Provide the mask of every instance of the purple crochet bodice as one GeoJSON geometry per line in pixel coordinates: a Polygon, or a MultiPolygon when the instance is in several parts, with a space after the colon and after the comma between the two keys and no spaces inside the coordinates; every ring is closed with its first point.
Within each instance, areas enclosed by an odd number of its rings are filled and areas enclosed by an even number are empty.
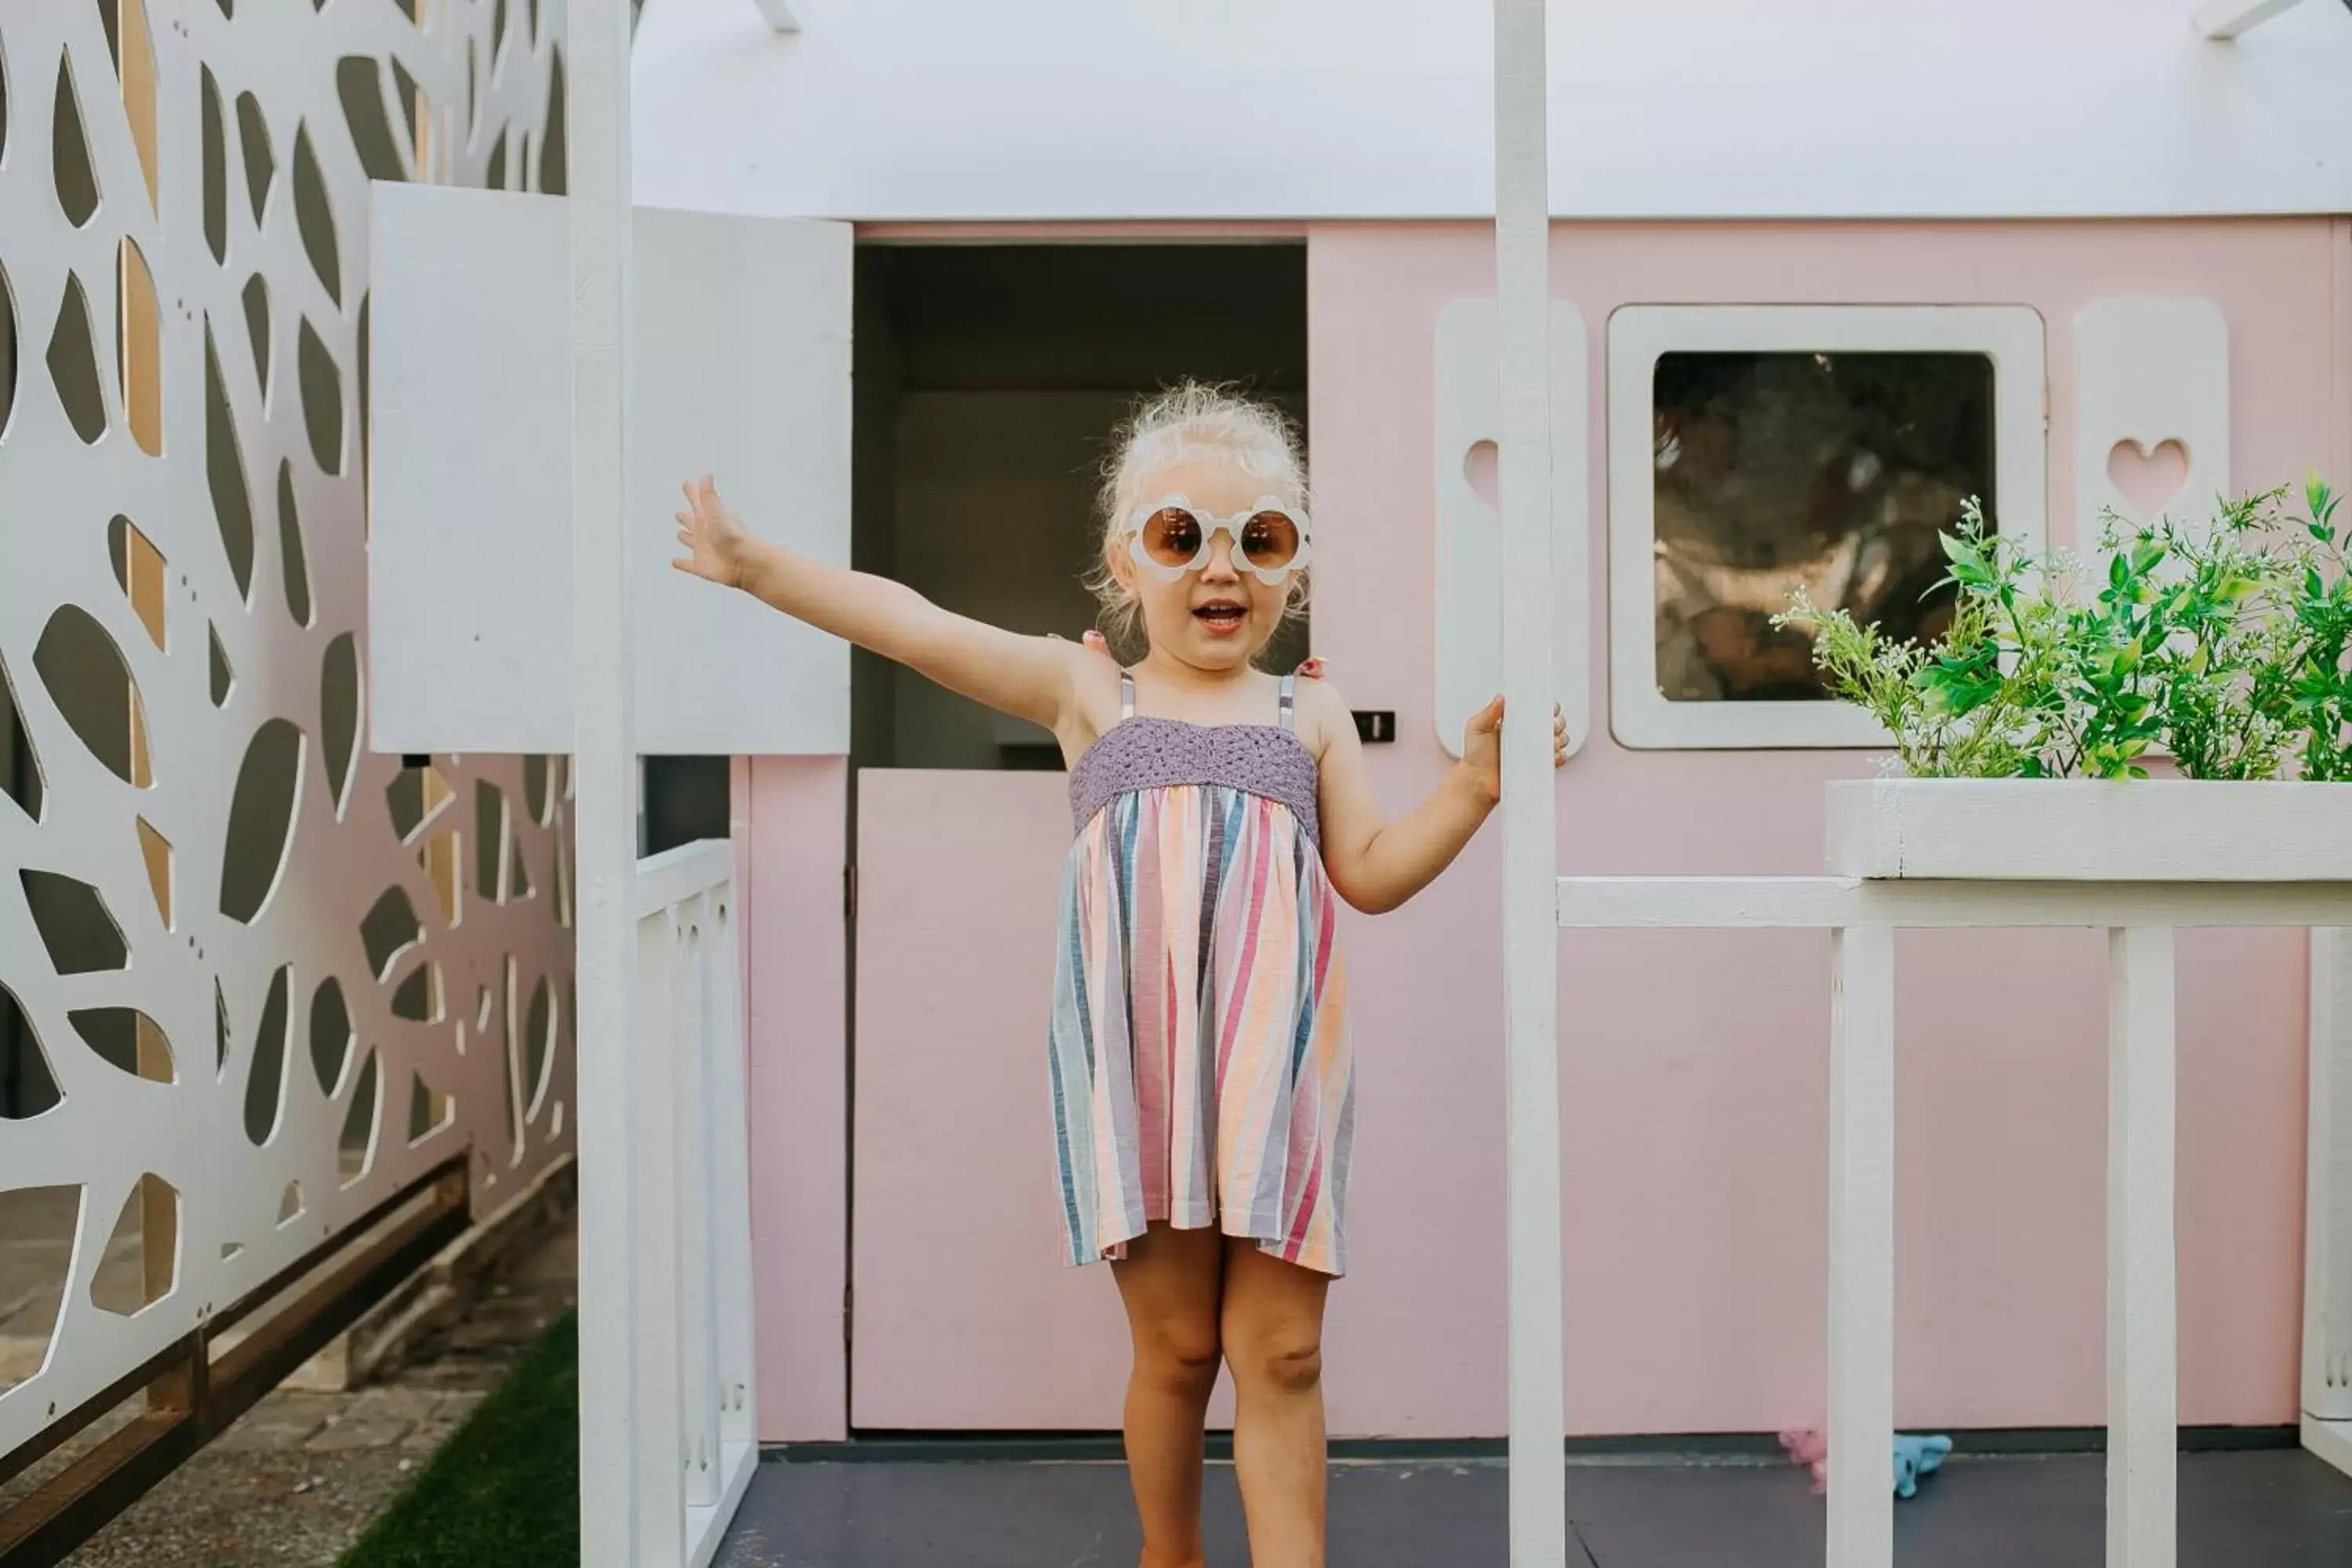
{"type": "Polygon", "coordinates": [[[1220,785],[1238,789],[1289,807],[1310,842],[1319,843],[1317,760],[1292,731],[1275,724],[1201,725],[1171,719],[1138,716],[1125,718],[1101,735],[1073,767],[1069,784],[1075,827],[1081,831],[1108,802],[1126,794],[1176,785],[1220,785]]]}

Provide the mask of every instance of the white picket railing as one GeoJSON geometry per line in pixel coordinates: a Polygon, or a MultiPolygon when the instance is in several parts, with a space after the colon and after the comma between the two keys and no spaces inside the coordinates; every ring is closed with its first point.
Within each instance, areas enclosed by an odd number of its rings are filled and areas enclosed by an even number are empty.
{"type": "MultiPolygon", "coordinates": [[[[2012,866],[1965,877],[1949,866],[1923,872],[1836,862],[1839,805],[1885,812],[1885,796],[1866,804],[1862,786],[1832,785],[1833,876],[1685,879],[1563,878],[1558,882],[1558,924],[1566,929],[1821,929],[1833,941],[1831,1103],[1827,1560],[1832,1568],[1889,1568],[1893,1561],[1893,1505],[1888,1468],[1894,1414],[1896,998],[1894,932],[1901,929],[2102,927],[2109,931],[2107,1563],[2111,1568],[2171,1568],[2177,1554],[2177,1342],[2174,1216],[2175,930],[2189,927],[2342,927],[2352,922],[2352,884],[2342,880],[2227,880],[2230,870],[2167,871],[2159,852],[2085,850],[2078,868],[2047,879],[2012,866]]],[[[2313,1289],[2307,1313],[2306,1445],[2340,1465],[2352,1456],[2352,1424],[2326,1422],[2319,1394],[2338,1392],[2326,1364],[2344,1328],[2326,1321],[2334,1277],[2344,1272],[2340,1241],[2330,1262],[2328,1217],[2342,1211],[2345,1128],[2330,1126],[2333,1096],[2315,1071],[2313,1289]]],[[[2162,785],[2129,785],[2136,796],[2051,796],[2061,809],[2201,805],[2162,785]]],[[[1984,859],[2035,834],[1947,834],[1961,858],[1984,859]]],[[[2315,1018],[2315,1062],[2343,1070],[2344,1044],[2325,1014],[2315,1018]]],[[[2315,965],[2328,967],[2335,931],[2315,943],[2315,965]]],[[[2341,872],[2315,866],[2302,874],[2324,879],[2341,872]]],[[[2152,842],[2118,834],[2118,847],[2152,842]]]]}
{"type": "MultiPolygon", "coordinates": [[[[634,1568],[701,1568],[710,1561],[759,1461],[754,1384],[746,1074],[732,844],[715,839],[685,846],[639,861],[634,900],[637,956],[632,1048],[644,1054],[637,1140],[630,1183],[634,1312],[629,1384],[634,1389],[638,1519],[658,1556],[634,1568]]],[[[601,1418],[590,1391],[598,1379],[583,1366],[583,1420],[601,1418]]]]}

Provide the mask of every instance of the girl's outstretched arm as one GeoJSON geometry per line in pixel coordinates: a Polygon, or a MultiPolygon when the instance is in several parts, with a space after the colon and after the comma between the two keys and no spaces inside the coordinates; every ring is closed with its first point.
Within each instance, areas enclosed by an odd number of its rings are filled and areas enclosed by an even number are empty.
{"type": "Polygon", "coordinates": [[[942,609],[904,584],[878,576],[834,567],[751,534],[719,499],[709,476],[684,487],[688,510],[677,513],[679,542],[688,553],[671,562],[674,568],[749,593],[787,615],[917,670],[944,687],[1001,710],[1059,730],[1072,704],[1079,647],[1057,639],[1013,633],[942,609]]]}
{"type": "MultiPolygon", "coordinates": [[[[1472,718],[1466,730],[1464,755],[1423,804],[1393,822],[1386,820],[1370,787],[1352,716],[1340,696],[1326,681],[1310,679],[1298,687],[1298,706],[1324,742],[1320,761],[1318,799],[1324,866],[1336,891],[1356,909],[1373,915],[1395,910],[1429,884],[1458,856],[1499,801],[1499,731],[1504,705],[1499,698],[1472,718]]],[[[1555,711],[1554,765],[1564,763],[1567,740],[1564,719],[1555,711]]]]}

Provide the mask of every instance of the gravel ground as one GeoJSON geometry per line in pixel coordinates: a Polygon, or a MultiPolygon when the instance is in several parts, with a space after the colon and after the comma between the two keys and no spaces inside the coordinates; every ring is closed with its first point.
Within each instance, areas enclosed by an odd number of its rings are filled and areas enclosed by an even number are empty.
{"type": "MultiPolygon", "coordinates": [[[[383,1384],[341,1394],[275,1392],[65,1561],[73,1568],[330,1568],[544,1328],[575,1301],[576,1239],[568,1226],[526,1260],[468,1319],[383,1384]]],[[[113,1427],[105,1422],[0,1493],[3,1507],[113,1427]]]]}

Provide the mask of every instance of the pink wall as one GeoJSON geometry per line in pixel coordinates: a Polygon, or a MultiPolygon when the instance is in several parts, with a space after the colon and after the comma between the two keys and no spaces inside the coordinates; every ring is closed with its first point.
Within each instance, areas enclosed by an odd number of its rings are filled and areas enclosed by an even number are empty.
{"type": "Polygon", "coordinates": [[[843,873],[846,859],[846,763],[840,758],[761,759],[735,763],[732,830],[747,899],[743,931],[750,1066],[751,1170],[760,1428],[763,1440],[828,1440],[846,1436],[847,1400],[843,1337],[843,1288],[847,1216],[845,994],[847,983],[843,873]]]}
{"type": "MultiPolygon", "coordinates": [[[[1108,1278],[1062,1270],[1055,1256],[1042,1038],[1058,858],[1066,834],[1059,775],[869,774],[865,785],[858,1056],[856,1422],[867,1426],[1104,1426],[1115,1419],[1122,1342],[1108,1278]]],[[[1792,933],[1583,933],[1563,943],[1562,997],[1570,1412],[1579,1432],[1764,1430],[1818,1418],[1822,1405],[1827,942],[1792,933]]],[[[2095,934],[1916,933],[1904,940],[1897,1398],[1906,1426],[2096,1425],[2103,1420],[2104,956],[2095,934]]],[[[2063,542],[2072,510],[2072,314],[2103,294],[2185,291],[2214,299],[2231,321],[2236,486],[2272,484],[2322,462],[2352,478],[2352,248],[2340,224],[2268,222],[1959,226],[1563,226],[1555,233],[1554,289],[1586,310],[1599,458],[1608,312],[1635,300],[2029,302],[2049,325],[2051,522],[2063,542]]],[[[1335,1293],[1328,1352],[1336,1434],[1488,1435],[1502,1429],[1503,1246],[1496,843],[1487,833],[1449,876],[1399,916],[1349,921],[1360,1097],[1351,1279],[1335,1293]]],[[[1396,709],[1401,742],[1374,751],[1376,782],[1392,810],[1411,804],[1445,765],[1431,735],[1432,327],[1447,300],[1493,289],[1488,234],[1461,226],[1318,228],[1311,237],[1312,427],[1320,521],[1316,647],[1355,706],[1396,709]]],[[[2291,1420],[2299,1314],[2304,1023],[2302,942],[2285,933],[2193,933],[2182,939],[2180,1188],[2182,1418],[2193,1424],[2291,1420]]],[[[823,1018],[824,933],[839,818],[760,832],[821,792],[813,777],[793,793],[762,763],[754,773],[754,1052],[758,1127],[765,1424],[772,1436],[823,1436],[786,1390],[825,1388],[818,1296],[838,1286],[840,1163],[839,1050],[823,1018]]],[[[1822,781],[1870,771],[1854,753],[1632,753],[1597,734],[1559,783],[1564,869],[1627,874],[1818,871],[1822,781]]],[[[1591,616],[1596,711],[1606,712],[1605,605],[1591,616]]],[[[1603,584],[1604,474],[1593,465],[1594,584],[1603,584]]]]}
{"type": "MultiPolygon", "coordinates": [[[[1823,1394],[1827,942],[1787,933],[1574,935],[1563,944],[1562,994],[1570,1413],[1580,1432],[1770,1428],[1820,1415],[1823,1394]]],[[[2093,934],[1917,933],[1903,941],[1898,1367],[1900,1418],[1922,1425],[2097,1424],[2103,1420],[2104,958],[2093,934]]],[[[2347,409],[2330,401],[2331,230],[2324,222],[2010,226],[1560,226],[1554,237],[1554,292],[1582,304],[1591,341],[1592,451],[1602,453],[1607,315],[1626,301],[2025,301],[2049,327],[2051,516],[2062,541],[2072,511],[2072,314],[2107,293],[2189,291],[2215,299],[2231,321],[2236,484],[2268,485],[2341,455],[2347,409]]],[[[1363,1132],[1357,1169],[1359,1279],[1333,1308],[1334,1425],[1356,1430],[1495,1431],[1502,1416],[1500,1079],[1496,843],[1486,835],[1445,883],[1401,917],[1353,926],[1363,1132]]],[[[1317,645],[1354,704],[1397,708],[1402,743],[1374,763],[1392,806],[1425,789],[1444,765],[1430,729],[1431,323],[1449,299],[1493,290],[1489,240],[1473,228],[1318,230],[1311,255],[1313,445],[1319,511],[1317,645]]],[[[2291,1420],[2299,1319],[2304,1023],[2302,942],[2285,934],[2191,934],[2182,940],[2180,1185],[2182,1418],[2197,1424],[2291,1420]]],[[[1819,870],[1822,780],[1869,771],[1860,755],[1632,753],[1597,734],[1559,784],[1564,870],[1613,874],[1819,870]]],[[[1594,465],[1594,583],[1603,583],[1604,474],[1594,465]]],[[[1596,673],[1606,668],[1605,605],[1589,626],[1596,673]]]]}

